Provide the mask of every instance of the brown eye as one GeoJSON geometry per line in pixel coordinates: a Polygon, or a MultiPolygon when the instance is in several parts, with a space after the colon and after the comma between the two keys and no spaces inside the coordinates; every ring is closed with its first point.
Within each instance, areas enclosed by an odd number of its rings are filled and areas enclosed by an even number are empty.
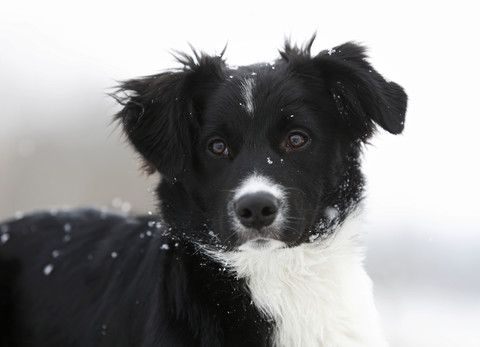
{"type": "Polygon", "coordinates": [[[209,150],[214,154],[217,155],[228,155],[228,148],[224,141],[222,140],[215,140],[211,142],[209,146],[209,150]]]}
{"type": "Polygon", "coordinates": [[[309,139],[305,134],[299,133],[293,133],[289,135],[288,140],[288,146],[292,148],[299,148],[305,145],[309,140],[309,139]]]}

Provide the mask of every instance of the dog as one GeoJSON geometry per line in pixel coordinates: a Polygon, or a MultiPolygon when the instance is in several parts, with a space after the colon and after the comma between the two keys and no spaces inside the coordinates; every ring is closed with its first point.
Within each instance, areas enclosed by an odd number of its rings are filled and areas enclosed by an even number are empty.
{"type": "Polygon", "coordinates": [[[371,281],[363,268],[362,248],[358,241],[364,185],[360,156],[378,127],[396,135],[403,131],[408,97],[399,85],[383,78],[369,63],[364,46],[351,42],[314,54],[310,53],[314,38],[300,46],[286,42],[277,61],[230,68],[222,55],[210,55],[194,50],[192,54],[174,53],[182,68],[124,82],[113,95],[122,107],[116,117],[127,138],[149,167],[162,175],[157,189],[158,213],[135,217],[92,208],[38,212],[0,225],[0,346],[201,346],[205,347],[226,346],[320,346],[325,347],[386,346],[374,304],[371,281]]]}

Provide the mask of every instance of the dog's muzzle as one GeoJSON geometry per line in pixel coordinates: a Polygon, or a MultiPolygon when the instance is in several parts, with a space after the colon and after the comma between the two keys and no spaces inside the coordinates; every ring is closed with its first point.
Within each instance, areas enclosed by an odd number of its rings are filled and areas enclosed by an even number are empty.
{"type": "Polygon", "coordinates": [[[256,173],[254,173],[240,183],[237,189],[235,190],[228,208],[233,229],[237,236],[239,243],[239,249],[246,248],[262,249],[271,248],[273,244],[277,249],[285,244],[281,240],[282,233],[285,226],[285,221],[288,210],[285,188],[267,177],[256,173]]]}

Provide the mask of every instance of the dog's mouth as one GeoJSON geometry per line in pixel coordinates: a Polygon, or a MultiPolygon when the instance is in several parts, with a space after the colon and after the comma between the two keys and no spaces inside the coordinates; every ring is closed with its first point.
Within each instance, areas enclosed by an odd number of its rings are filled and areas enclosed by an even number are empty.
{"type": "Polygon", "coordinates": [[[258,238],[251,239],[245,242],[237,248],[240,251],[269,251],[284,248],[288,246],[285,243],[281,241],[269,238],[261,237],[256,237],[258,238]]]}

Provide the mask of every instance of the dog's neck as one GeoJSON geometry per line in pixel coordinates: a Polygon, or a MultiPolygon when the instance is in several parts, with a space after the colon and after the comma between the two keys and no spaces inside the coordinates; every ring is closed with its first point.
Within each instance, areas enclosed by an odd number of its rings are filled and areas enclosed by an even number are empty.
{"type": "Polygon", "coordinates": [[[306,243],[296,247],[279,249],[216,253],[215,257],[239,277],[245,279],[252,297],[252,301],[264,315],[274,321],[275,331],[272,342],[276,347],[299,346],[386,346],[378,322],[372,294],[372,284],[362,265],[363,255],[357,239],[359,228],[359,217],[351,217],[344,222],[333,235],[322,241],[306,243]]]}

